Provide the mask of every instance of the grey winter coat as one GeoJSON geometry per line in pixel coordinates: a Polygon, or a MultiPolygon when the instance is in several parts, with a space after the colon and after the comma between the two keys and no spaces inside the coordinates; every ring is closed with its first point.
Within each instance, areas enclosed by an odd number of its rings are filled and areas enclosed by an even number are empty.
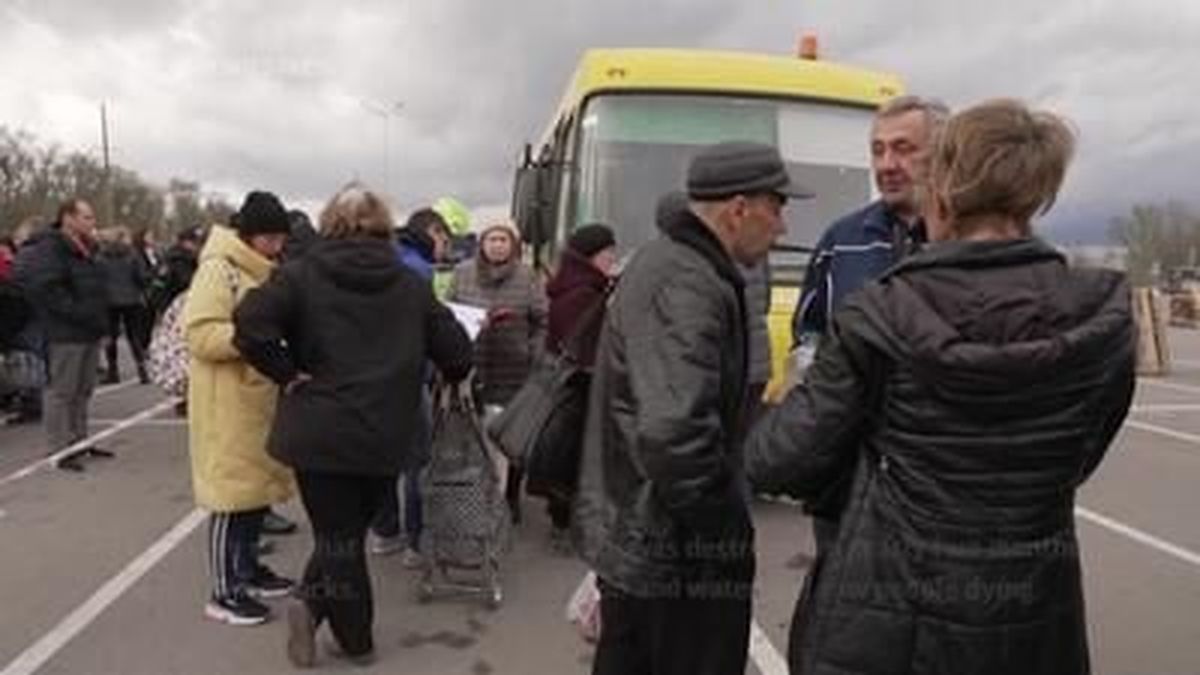
{"type": "Polygon", "coordinates": [[[485,263],[480,257],[460,264],[456,269],[448,296],[449,301],[471,305],[490,310],[511,310],[503,318],[495,320],[477,336],[475,351],[476,374],[483,402],[488,404],[505,405],[525,382],[544,345],[547,322],[547,301],[542,285],[533,270],[515,258],[506,265],[496,266],[485,263]]]}

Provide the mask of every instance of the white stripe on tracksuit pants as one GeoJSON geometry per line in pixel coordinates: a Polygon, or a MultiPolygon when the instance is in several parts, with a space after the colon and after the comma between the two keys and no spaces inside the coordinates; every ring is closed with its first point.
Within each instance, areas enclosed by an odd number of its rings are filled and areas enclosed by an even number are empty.
{"type": "Polygon", "coordinates": [[[213,583],[213,599],[229,599],[244,593],[247,584],[256,572],[258,567],[257,549],[262,527],[263,518],[266,512],[266,508],[249,511],[212,513],[209,524],[209,565],[213,583]]]}

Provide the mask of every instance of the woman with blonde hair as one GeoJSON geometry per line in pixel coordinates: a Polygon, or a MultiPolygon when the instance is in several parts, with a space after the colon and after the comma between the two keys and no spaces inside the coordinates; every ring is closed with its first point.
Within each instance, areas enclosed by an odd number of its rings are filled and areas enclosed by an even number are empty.
{"type": "Polygon", "coordinates": [[[448,309],[435,300],[429,282],[397,262],[391,239],[393,224],[389,209],[375,193],[353,184],[332,197],[320,218],[320,239],[310,245],[304,256],[287,263],[268,283],[250,295],[237,311],[235,342],[248,361],[283,389],[269,444],[270,455],[295,470],[301,498],[313,528],[314,544],[295,603],[288,609],[288,657],[297,667],[312,667],[316,658],[314,634],[327,620],[337,643],[337,653],[361,664],[373,658],[373,603],[364,542],[369,524],[395,486],[417,432],[425,365],[430,359],[450,382],[462,380],[472,368],[471,342],[448,309]]]}
{"type": "Polygon", "coordinates": [[[802,384],[760,422],[746,444],[747,473],[756,492],[786,493],[805,501],[842,497],[834,543],[819,554],[796,607],[789,650],[792,674],[901,672],[978,674],[1069,675],[1090,672],[1080,561],[1073,514],[1076,492],[1099,464],[1128,410],[1134,386],[1135,332],[1127,283],[1118,271],[1073,269],[1058,251],[1034,235],[1032,220],[1052,207],[1075,147],[1072,131],[1060,118],[1007,99],[979,104],[951,117],[928,161],[924,209],[932,243],[853,297],[837,315],[802,384]]]}

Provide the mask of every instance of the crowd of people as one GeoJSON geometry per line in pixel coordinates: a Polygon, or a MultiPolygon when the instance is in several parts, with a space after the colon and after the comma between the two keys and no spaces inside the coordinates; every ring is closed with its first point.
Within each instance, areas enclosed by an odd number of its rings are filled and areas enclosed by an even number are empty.
{"type": "MultiPolygon", "coordinates": [[[[592,670],[597,675],[739,674],[745,672],[756,569],[753,495],[789,495],[813,518],[817,552],[795,608],[788,657],[792,673],[936,672],[1065,674],[1090,672],[1079,560],[1072,515],[1075,492],[1099,464],[1130,406],[1134,382],[1134,328],[1125,278],[1117,272],[1074,269],[1033,231],[1032,220],[1051,208],[1067,173],[1075,138],[1064,120],[1014,101],[989,101],[953,114],[937,101],[902,96],[878,110],[868,143],[879,198],[832,224],[816,246],[794,316],[797,382],[774,406],[762,403],[770,372],[767,253],[783,231],[785,203],[814,195],[794,180],[775,147],[748,142],[724,142],[698,151],[678,192],[663,196],[656,213],[660,235],[618,269],[616,233],[603,223],[571,231],[549,277],[524,260],[521,233],[505,218],[479,223],[473,255],[454,262],[451,229],[436,209],[418,209],[399,227],[384,197],[356,183],[335,193],[314,226],[268,191],[250,192],[230,222],[184,231],[164,254],[147,231],[97,230],[92,207],[80,199],[64,202],[54,223],[17,242],[0,242],[5,353],[24,353],[45,372],[7,393],[16,421],[44,418],[50,452],[76,446],[87,439],[87,405],[97,381],[121,381],[116,343],[123,334],[141,381],[154,318],[186,290],[182,324],[189,362],[186,413],[195,501],[210,512],[208,617],[234,625],[261,625],[274,614],[264,599],[289,595],[287,655],[297,668],[317,663],[316,633],[328,624],[335,656],[363,665],[375,655],[369,556],[401,553],[410,567],[423,559],[421,473],[433,450],[432,386],[469,380],[482,417],[490,418],[512,401],[536,367],[567,350],[591,375],[575,495],[548,499],[553,550],[578,554],[598,576],[602,628],[592,670]],[[312,530],[313,550],[297,582],[261,563],[262,533],[297,529],[271,510],[298,495],[312,530]],[[474,305],[486,315],[474,342],[444,302],[474,305]],[[435,291],[435,271],[456,262],[443,297],[435,291]]],[[[514,463],[503,486],[514,521],[520,522],[523,471],[514,463]]],[[[83,470],[82,458],[109,454],[90,445],[57,460],[62,469],[83,470]]]]}

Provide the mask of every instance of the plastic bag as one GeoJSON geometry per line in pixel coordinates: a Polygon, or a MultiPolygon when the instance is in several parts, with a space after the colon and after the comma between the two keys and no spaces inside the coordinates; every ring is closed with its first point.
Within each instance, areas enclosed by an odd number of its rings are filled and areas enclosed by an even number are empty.
{"type": "Polygon", "coordinates": [[[597,583],[597,578],[595,572],[589,571],[574,592],[569,601],[566,608],[566,619],[575,625],[581,636],[590,643],[598,642],[601,632],[601,598],[597,583]]]}

